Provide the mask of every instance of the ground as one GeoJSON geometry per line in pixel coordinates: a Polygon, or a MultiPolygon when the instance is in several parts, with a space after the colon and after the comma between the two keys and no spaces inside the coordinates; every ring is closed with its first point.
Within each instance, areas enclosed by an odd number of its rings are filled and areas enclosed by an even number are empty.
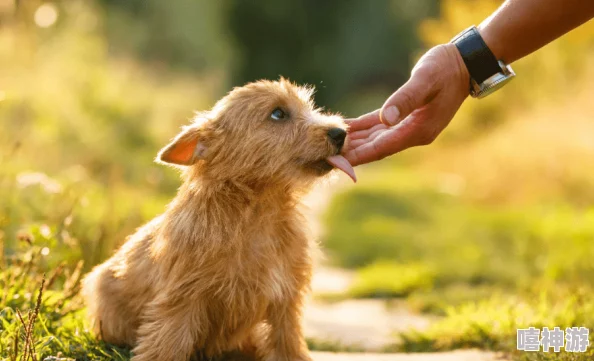
{"type": "MultiPolygon", "coordinates": [[[[379,299],[351,299],[335,301],[324,301],[315,295],[342,294],[349,288],[354,276],[353,271],[325,266],[325,260],[320,256],[312,284],[312,296],[306,306],[304,314],[304,325],[306,337],[338,345],[357,352],[341,353],[313,352],[314,361],[365,361],[370,360],[391,361],[477,361],[506,360],[503,355],[479,350],[467,350],[433,353],[376,353],[397,342],[396,333],[412,329],[421,330],[428,327],[435,317],[415,313],[410,311],[404,302],[390,302],[379,299]]],[[[349,185],[341,178],[333,182],[319,185],[305,200],[309,208],[308,216],[316,236],[320,236],[323,230],[318,220],[333,191],[349,185]]]]}
{"type": "Polygon", "coordinates": [[[314,361],[390,361],[496,361],[505,361],[505,358],[500,358],[497,354],[473,350],[456,351],[430,354],[424,353],[409,353],[387,354],[365,353],[339,353],[313,352],[314,361]]]}

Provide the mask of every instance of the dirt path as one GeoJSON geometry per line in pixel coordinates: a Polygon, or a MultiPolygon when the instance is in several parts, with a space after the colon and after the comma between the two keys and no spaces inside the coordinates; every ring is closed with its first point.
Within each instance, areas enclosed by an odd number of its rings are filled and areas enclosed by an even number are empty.
{"type": "MultiPolygon", "coordinates": [[[[313,296],[306,305],[304,316],[304,328],[306,336],[317,340],[337,342],[342,345],[353,346],[369,351],[368,353],[338,353],[316,352],[312,354],[314,361],[468,361],[486,361],[505,360],[498,354],[477,350],[468,350],[439,353],[420,353],[378,354],[372,352],[398,341],[394,336],[395,332],[413,329],[421,330],[427,328],[435,319],[429,316],[416,314],[407,309],[405,302],[394,302],[389,305],[384,300],[345,300],[331,303],[318,300],[313,296]]],[[[316,268],[312,285],[312,294],[342,293],[347,290],[355,275],[351,271],[326,267],[322,259],[316,268]]],[[[320,185],[306,198],[306,204],[310,209],[307,215],[313,227],[314,234],[319,237],[323,231],[319,219],[333,193],[342,188],[353,186],[343,178],[329,183],[320,185]]]]}
{"type": "Polygon", "coordinates": [[[338,353],[316,352],[312,353],[312,357],[314,361],[505,361],[501,356],[494,353],[485,352],[476,350],[462,350],[458,351],[435,353],[420,353],[398,354],[348,353],[338,353]]]}
{"type": "Polygon", "coordinates": [[[307,336],[317,339],[338,342],[343,345],[349,345],[371,351],[379,351],[384,347],[397,342],[396,332],[414,329],[421,330],[427,328],[431,322],[427,317],[410,313],[404,306],[393,309],[387,307],[385,302],[378,300],[348,300],[337,303],[328,304],[312,303],[305,309],[305,331],[307,336]]]}
{"type": "MultiPolygon", "coordinates": [[[[306,305],[304,315],[304,330],[307,337],[322,341],[336,342],[342,345],[355,347],[368,351],[364,353],[343,353],[313,352],[312,356],[314,361],[455,361],[507,361],[503,356],[495,353],[477,350],[463,350],[450,352],[430,353],[413,353],[379,354],[374,352],[396,342],[395,332],[413,329],[421,330],[429,326],[435,319],[424,315],[415,314],[408,309],[405,302],[398,302],[389,305],[383,300],[347,300],[336,302],[325,302],[317,300],[313,296],[306,305]]],[[[346,270],[318,267],[312,283],[312,294],[344,291],[349,285],[353,278],[353,273],[346,270]]]]}
{"type": "MultiPolygon", "coordinates": [[[[407,308],[405,302],[389,302],[375,299],[359,300],[350,299],[337,302],[325,302],[317,300],[313,297],[306,306],[304,316],[306,336],[325,341],[334,341],[344,345],[356,346],[368,350],[381,350],[384,346],[392,344],[397,341],[393,333],[413,329],[422,330],[429,326],[434,318],[413,313],[407,308]]],[[[353,274],[349,271],[324,267],[318,267],[312,283],[312,290],[314,295],[328,292],[337,293],[345,292],[353,278],[353,274]]]]}
{"type": "MultiPolygon", "coordinates": [[[[315,295],[333,293],[342,294],[348,289],[355,276],[352,271],[327,267],[323,265],[323,260],[318,260],[312,284],[313,296],[306,305],[304,316],[304,327],[307,336],[319,340],[337,342],[343,345],[356,346],[370,351],[378,350],[397,341],[393,333],[412,329],[423,330],[434,320],[427,316],[415,314],[409,311],[404,302],[393,302],[389,304],[383,300],[345,300],[330,303],[316,300],[315,295]]],[[[308,217],[313,226],[313,230],[318,237],[322,234],[323,230],[319,221],[321,214],[327,205],[331,196],[337,189],[352,186],[343,179],[339,179],[332,183],[319,185],[307,198],[306,203],[310,209],[308,217]]]]}

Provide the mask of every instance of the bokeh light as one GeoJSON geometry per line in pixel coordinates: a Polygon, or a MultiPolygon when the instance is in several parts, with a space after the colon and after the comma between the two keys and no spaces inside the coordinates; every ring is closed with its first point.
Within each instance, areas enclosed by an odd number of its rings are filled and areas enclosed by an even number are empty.
{"type": "Polygon", "coordinates": [[[58,10],[55,4],[51,3],[45,3],[38,7],[39,8],[35,11],[34,18],[36,25],[42,28],[47,28],[53,25],[57,21],[58,15],[58,10]]]}

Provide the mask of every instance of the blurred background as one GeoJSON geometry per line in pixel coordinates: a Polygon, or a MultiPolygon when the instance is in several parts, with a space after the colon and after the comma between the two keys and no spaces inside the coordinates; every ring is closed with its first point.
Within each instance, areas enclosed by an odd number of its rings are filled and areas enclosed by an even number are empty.
{"type": "MultiPolygon", "coordinates": [[[[417,58],[431,46],[445,42],[470,25],[479,23],[502,2],[490,0],[389,0],[365,1],[263,0],[259,1],[153,0],[66,0],[62,1],[0,0],[0,222],[1,256],[9,258],[28,246],[22,239],[32,237],[43,253],[42,266],[50,269],[60,263],[75,264],[83,258],[86,270],[105,259],[137,227],[161,212],[180,184],[177,173],[152,162],[157,152],[197,110],[207,109],[231,88],[256,79],[285,77],[315,86],[317,105],[352,118],[378,108],[397,87],[405,82],[417,58]]],[[[320,240],[328,265],[349,272],[353,280],[341,291],[319,296],[329,302],[345,299],[374,298],[403,301],[411,311],[438,317],[442,320],[421,334],[402,336],[404,350],[437,350],[468,346],[509,349],[517,326],[589,326],[594,330],[594,207],[594,23],[589,23],[513,65],[518,77],[503,90],[484,100],[468,100],[445,132],[429,147],[412,149],[377,163],[357,168],[359,184],[339,186],[320,214],[324,232],[320,240]]]]}

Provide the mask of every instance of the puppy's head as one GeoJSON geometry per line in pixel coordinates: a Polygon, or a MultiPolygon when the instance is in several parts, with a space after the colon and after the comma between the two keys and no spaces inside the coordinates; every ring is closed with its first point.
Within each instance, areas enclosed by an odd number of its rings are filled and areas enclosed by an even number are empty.
{"type": "Polygon", "coordinates": [[[290,183],[308,182],[331,171],[335,167],[341,169],[355,180],[354,170],[345,158],[339,155],[346,139],[346,125],[339,116],[326,114],[315,108],[311,98],[314,89],[296,86],[283,78],[279,81],[260,81],[236,88],[217,103],[211,111],[198,115],[192,124],[185,127],[179,135],[158,154],[157,162],[189,167],[189,176],[205,176],[211,179],[240,181],[253,184],[290,183]]]}

